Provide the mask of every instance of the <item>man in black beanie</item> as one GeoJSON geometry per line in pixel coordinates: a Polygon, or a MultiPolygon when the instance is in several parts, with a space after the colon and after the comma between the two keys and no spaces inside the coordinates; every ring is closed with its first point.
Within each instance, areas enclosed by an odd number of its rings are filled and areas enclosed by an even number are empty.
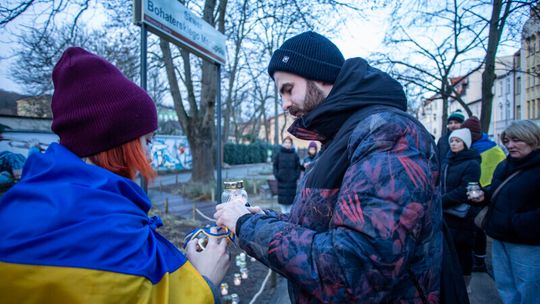
{"type": "Polygon", "coordinates": [[[239,202],[218,205],[216,214],[217,224],[226,226],[236,232],[241,249],[289,279],[289,293],[293,303],[321,302],[330,303],[397,303],[438,302],[442,247],[440,198],[437,189],[438,168],[435,145],[429,133],[411,116],[406,114],[407,102],[401,85],[387,74],[371,66],[362,58],[345,59],[337,47],[324,36],[310,31],[292,37],[273,53],[268,69],[269,74],[275,82],[283,101],[282,108],[297,118],[288,131],[299,139],[320,141],[323,145],[320,153],[302,179],[290,215],[277,214],[272,211],[246,207],[239,202]]]}

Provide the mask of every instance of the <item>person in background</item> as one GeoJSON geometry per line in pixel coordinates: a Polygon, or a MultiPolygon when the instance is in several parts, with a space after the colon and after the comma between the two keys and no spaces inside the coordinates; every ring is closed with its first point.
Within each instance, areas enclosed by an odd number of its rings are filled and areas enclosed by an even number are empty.
{"type": "Polygon", "coordinates": [[[26,159],[23,155],[18,153],[14,153],[10,151],[2,151],[0,154],[0,192],[6,191],[16,183],[21,179],[22,169],[26,159]]]}
{"type": "Polygon", "coordinates": [[[469,148],[471,145],[471,133],[468,129],[464,128],[453,131],[449,137],[449,143],[451,152],[447,162],[444,167],[441,180],[442,184],[442,202],[444,219],[450,230],[458,257],[467,290],[470,294],[470,286],[473,257],[474,222],[468,214],[470,210],[471,205],[467,198],[467,186],[469,182],[474,182],[478,183],[480,176],[480,157],[477,151],[469,148]]]}
{"type": "Polygon", "coordinates": [[[215,288],[224,277],[229,262],[226,241],[209,240],[206,250],[198,251],[195,240],[187,244],[187,257],[155,230],[162,224],[159,218],[147,216],[151,206],[151,200],[134,181],[138,173],[149,181],[155,177],[148,155],[154,132],[157,128],[157,112],[154,102],[145,91],[128,79],[111,63],[81,48],[66,49],[53,71],[54,92],[51,103],[53,116],[52,129],[59,137],[59,143],[50,144],[45,153],[32,153],[25,164],[22,179],[4,195],[0,203],[0,291],[4,296],[1,303],[213,303],[220,300],[215,288]]]}
{"type": "Polygon", "coordinates": [[[289,213],[296,194],[297,184],[301,171],[301,167],[298,155],[294,149],[292,138],[288,136],[284,138],[284,139],[279,151],[275,156],[273,162],[273,172],[278,184],[278,202],[282,212],[285,213],[289,213]]]}
{"type": "Polygon", "coordinates": [[[490,186],[484,188],[479,197],[469,197],[474,202],[481,202],[489,207],[483,227],[487,235],[493,239],[492,246],[492,260],[494,277],[498,291],[503,303],[518,303],[522,304],[537,303],[540,296],[540,197],[539,189],[540,181],[540,127],[532,121],[527,120],[513,122],[502,134],[503,141],[509,152],[507,158],[497,166],[490,186]]]}
{"type": "Polygon", "coordinates": [[[307,170],[310,166],[311,162],[313,162],[317,155],[318,149],[317,144],[315,141],[311,141],[308,146],[307,156],[304,158],[302,164],[303,170],[307,170]]]}
{"type": "Polygon", "coordinates": [[[450,133],[460,128],[465,118],[460,109],[458,109],[450,114],[447,119],[447,129],[445,133],[438,139],[437,146],[438,156],[440,168],[443,168],[446,163],[450,153],[449,142],[449,137],[450,133]]]}
{"type": "MultiPolygon", "coordinates": [[[[480,121],[475,115],[465,120],[461,127],[470,129],[472,141],[472,148],[480,153],[481,161],[481,173],[479,183],[481,187],[488,187],[491,183],[494,172],[498,164],[506,158],[506,154],[504,152],[496,143],[489,139],[488,135],[482,132],[480,121]]],[[[473,271],[478,272],[486,272],[487,270],[485,262],[487,242],[485,234],[483,230],[475,226],[474,242],[473,271]]],[[[473,219],[482,207],[474,206],[469,214],[473,219]]]]}
{"type": "Polygon", "coordinates": [[[223,225],[236,232],[239,246],[249,254],[288,279],[290,296],[293,303],[438,303],[441,295],[440,288],[443,246],[442,231],[442,215],[438,183],[439,175],[435,144],[427,130],[413,117],[407,114],[407,100],[401,85],[386,73],[371,66],[362,58],[345,59],[335,44],[320,34],[308,31],[288,39],[273,53],[267,71],[274,81],[281,96],[283,109],[297,118],[288,131],[299,139],[321,141],[322,147],[317,159],[301,180],[290,214],[281,215],[267,209],[262,213],[248,208],[240,201],[217,205],[215,216],[218,225],[223,225]]]}

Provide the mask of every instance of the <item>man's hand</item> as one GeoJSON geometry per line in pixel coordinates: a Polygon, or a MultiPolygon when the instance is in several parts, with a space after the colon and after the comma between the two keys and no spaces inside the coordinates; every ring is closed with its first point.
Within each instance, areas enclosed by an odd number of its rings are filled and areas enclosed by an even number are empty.
{"type": "Polygon", "coordinates": [[[229,202],[216,205],[216,211],[214,217],[218,226],[225,226],[231,231],[235,233],[236,223],[240,217],[246,214],[252,213],[263,212],[259,207],[246,207],[244,202],[241,200],[236,200],[229,202]]]}

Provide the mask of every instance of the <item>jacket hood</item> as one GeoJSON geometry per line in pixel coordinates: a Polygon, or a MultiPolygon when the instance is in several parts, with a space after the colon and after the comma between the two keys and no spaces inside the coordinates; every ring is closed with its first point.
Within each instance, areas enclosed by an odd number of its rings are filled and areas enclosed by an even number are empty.
{"type": "Polygon", "coordinates": [[[392,106],[404,111],[407,111],[407,101],[402,86],[394,79],[384,72],[369,65],[366,60],[359,58],[353,58],[345,61],[333,87],[328,96],[320,105],[310,112],[295,121],[289,129],[290,133],[301,139],[326,141],[332,139],[346,119],[359,109],[369,105],[385,105],[392,106]]]}
{"type": "Polygon", "coordinates": [[[479,153],[482,153],[496,146],[496,143],[489,139],[488,135],[485,133],[483,133],[481,138],[478,140],[473,142],[472,144],[472,148],[476,149],[479,153]]]}

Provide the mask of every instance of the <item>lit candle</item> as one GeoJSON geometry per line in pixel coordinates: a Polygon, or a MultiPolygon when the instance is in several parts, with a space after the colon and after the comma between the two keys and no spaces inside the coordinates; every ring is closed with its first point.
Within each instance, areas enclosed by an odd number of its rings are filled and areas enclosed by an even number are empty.
{"type": "Polygon", "coordinates": [[[239,296],[235,293],[231,295],[232,301],[233,304],[239,304],[239,296]]]}
{"type": "Polygon", "coordinates": [[[245,262],[246,260],[246,254],[243,252],[241,252],[240,255],[240,259],[245,262]]]}
{"type": "Polygon", "coordinates": [[[253,257],[250,257],[251,262],[255,262],[257,260],[253,257]]]}
{"type": "Polygon", "coordinates": [[[222,296],[223,295],[227,295],[228,293],[228,284],[226,283],[222,283],[220,286],[222,296]]]}
{"type": "Polygon", "coordinates": [[[234,276],[234,285],[239,286],[237,285],[241,285],[241,274],[239,273],[235,273],[234,276]]]}
{"type": "Polygon", "coordinates": [[[245,267],[241,268],[240,267],[241,277],[243,279],[247,279],[248,277],[248,269],[245,267]]]}

